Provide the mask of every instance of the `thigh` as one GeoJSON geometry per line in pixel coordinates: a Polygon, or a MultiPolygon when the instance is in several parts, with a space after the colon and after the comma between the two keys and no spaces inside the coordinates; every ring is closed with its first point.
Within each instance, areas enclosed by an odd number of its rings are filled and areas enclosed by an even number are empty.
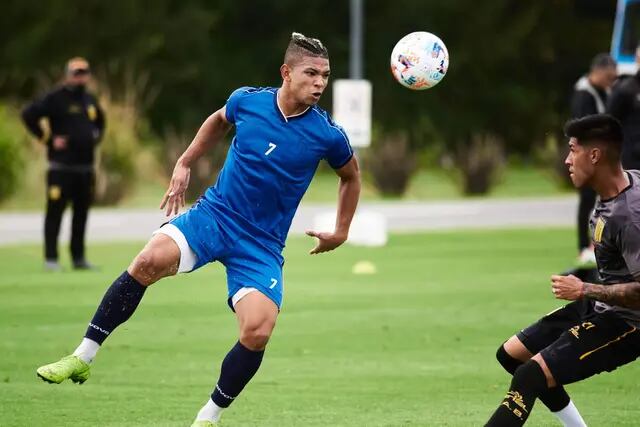
{"type": "Polygon", "coordinates": [[[76,173],[72,183],[73,187],[71,198],[75,207],[88,207],[92,200],[94,184],[94,174],[91,172],[82,172],[80,173],[76,173]]]}
{"type": "Polygon", "coordinates": [[[222,261],[227,269],[228,299],[229,306],[233,309],[234,296],[244,288],[251,288],[255,289],[270,299],[279,309],[282,303],[284,286],[283,279],[283,268],[284,260],[278,252],[250,238],[238,240],[234,247],[232,253],[222,261]]]}
{"type": "Polygon", "coordinates": [[[531,354],[536,354],[558,339],[565,331],[575,325],[586,315],[591,311],[591,302],[586,300],[581,300],[570,303],[551,312],[544,316],[536,322],[517,333],[516,336],[531,354]]]}
{"type": "Polygon", "coordinates": [[[49,208],[54,207],[63,208],[66,204],[69,198],[69,180],[66,173],[60,171],[50,170],[47,173],[47,200],[49,208]]]}
{"type": "MultiPolygon", "coordinates": [[[[230,251],[234,244],[221,227],[220,223],[216,217],[218,214],[209,209],[205,200],[201,199],[188,210],[184,213],[172,219],[168,224],[178,229],[185,242],[188,247],[195,255],[195,263],[188,269],[180,269],[185,272],[195,270],[206,264],[214,261],[223,259],[230,251]]],[[[181,242],[177,242],[179,246],[183,246],[181,242]]],[[[160,231],[165,227],[161,227],[160,231]]]]}
{"type": "Polygon", "coordinates": [[[277,305],[267,296],[260,292],[256,291],[248,294],[237,303],[235,307],[235,312],[241,330],[252,329],[259,327],[266,327],[270,333],[274,326],[279,312],[277,305]]]}
{"type": "Polygon", "coordinates": [[[568,384],[582,380],[605,371],[610,372],[623,365],[631,362],[640,356],[640,334],[637,328],[629,324],[613,312],[608,311],[588,318],[578,323],[564,332],[556,341],[544,349],[540,353],[557,383],[562,384],[568,384]]]}

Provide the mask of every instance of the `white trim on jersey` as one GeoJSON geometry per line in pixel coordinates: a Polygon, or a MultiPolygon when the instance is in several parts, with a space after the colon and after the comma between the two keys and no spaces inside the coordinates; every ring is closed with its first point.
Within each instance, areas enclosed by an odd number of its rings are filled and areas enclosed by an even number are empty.
{"type": "Polygon", "coordinates": [[[311,107],[308,106],[305,110],[298,114],[287,116],[284,113],[280,106],[279,101],[279,96],[278,98],[279,91],[276,90],[275,94],[276,96],[276,104],[280,113],[286,122],[288,123],[288,119],[297,117],[302,115],[306,113],[311,107]]]}

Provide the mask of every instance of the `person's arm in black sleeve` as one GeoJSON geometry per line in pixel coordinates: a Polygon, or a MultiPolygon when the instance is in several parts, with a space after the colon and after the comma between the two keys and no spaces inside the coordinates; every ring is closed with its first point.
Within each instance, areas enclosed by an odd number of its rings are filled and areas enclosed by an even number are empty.
{"type": "Polygon", "coordinates": [[[96,144],[100,142],[103,138],[106,124],[106,120],[104,112],[100,105],[96,101],[95,105],[96,105],[97,114],[95,124],[98,134],[96,140],[96,144]]]}
{"type": "Polygon", "coordinates": [[[44,117],[49,117],[48,101],[48,97],[46,96],[36,100],[24,108],[21,115],[23,122],[30,132],[39,139],[42,140],[45,134],[40,125],[40,120],[44,117]]]}
{"type": "Polygon", "coordinates": [[[622,120],[627,114],[631,105],[629,94],[623,90],[619,87],[613,89],[613,91],[611,95],[607,104],[607,113],[610,114],[619,120],[622,120]]]}

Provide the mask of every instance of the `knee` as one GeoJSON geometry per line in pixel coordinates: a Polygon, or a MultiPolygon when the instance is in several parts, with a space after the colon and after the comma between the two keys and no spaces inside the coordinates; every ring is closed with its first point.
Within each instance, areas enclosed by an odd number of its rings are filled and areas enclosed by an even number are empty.
{"type": "Polygon", "coordinates": [[[509,354],[505,348],[504,344],[497,349],[496,356],[497,360],[504,369],[512,375],[514,375],[515,371],[524,363],[509,354]]]}
{"type": "Polygon", "coordinates": [[[532,359],[531,359],[517,368],[513,376],[513,382],[516,384],[526,384],[531,389],[540,392],[549,387],[545,373],[539,363],[532,359]]]}
{"type": "Polygon", "coordinates": [[[254,325],[249,325],[241,329],[240,336],[240,342],[251,351],[260,351],[265,348],[270,338],[274,325],[266,322],[254,325]]]}
{"type": "Polygon", "coordinates": [[[148,286],[154,283],[164,276],[168,275],[167,268],[153,251],[145,249],[137,255],[129,267],[128,272],[144,286],[148,286]]]}

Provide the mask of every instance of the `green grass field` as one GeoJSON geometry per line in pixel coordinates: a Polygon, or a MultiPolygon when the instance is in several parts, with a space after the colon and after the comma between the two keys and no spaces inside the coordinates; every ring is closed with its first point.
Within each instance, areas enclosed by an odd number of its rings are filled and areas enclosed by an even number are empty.
{"type": "MultiPolygon", "coordinates": [[[[398,200],[421,201],[460,199],[465,197],[450,174],[442,169],[425,169],[417,172],[411,181],[406,193],[401,197],[383,197],[376,189],[369,176],[364,176],[361,200],[366,201],[398,200]]],[[[506,169],[494,189],[482,197],[495,198],[505,198],[559,196],[573,194],[573,190],[559,186],[551,171],[532,167],[514,167],[506,169]]],[[[35,169],[28,176],[14,196],[0,204],[0,210],[14,211],[19,210],[42,210],[45,204],[45,196],[43,172],[35,169]],[[24,194],[35,194],[37,197],[24,197],[24,194]]],[[[166,190],[167,181],[156,177],[155,179],[140,179],[133,186],[132,193],[120,203],[119,207],[134,208],[155,208],[159,203],[166,190]]],[[[304,202],[321,203],[335,202],[337,195],[337,176],[326,169],[316,174],[304,198],[304,202]]]]}
{"type": "MultiPolygon", "coordinates": [[[[224,417],[224,426],[478,426],[484,423],[504,395],[509,379],[494,359],[495,350],[504,339],[558,305],[549,292],[548,276],[568,265],[574,256],[573,230],[547,229],[393,235],[388,246],[380,249],[345,247],[329,254],[311,257],[306,254],[313,242],[302,238],[291,238],[287,250],[285,306],[260,372],[224,417]],[[350,268],[359,260],[371,260],[379,267],[376,275],[353,275],[350,268]]],[[[40,246],[0,247],[0,426],[188,426],[216,382],[220,361],[236,339],[236,322],[225,303],[226,291],[223,267],[216,265],[153,285],[135,316],[109,339],[93,365],[93,377],[83,386],[66,383],[58,386],[42,383],[35,377],[35,367],[73,351],[107,285],[123,270],[142,243],[91,245],[90,256],[102,266],[101,272],[44,274],[41,270],[40,246]]],[[[567,388],[590,426],[638,426],[638,383],[640,363],[567,388]]],[[[528,426],[560,425],[539,402],[528,426]]]]}

